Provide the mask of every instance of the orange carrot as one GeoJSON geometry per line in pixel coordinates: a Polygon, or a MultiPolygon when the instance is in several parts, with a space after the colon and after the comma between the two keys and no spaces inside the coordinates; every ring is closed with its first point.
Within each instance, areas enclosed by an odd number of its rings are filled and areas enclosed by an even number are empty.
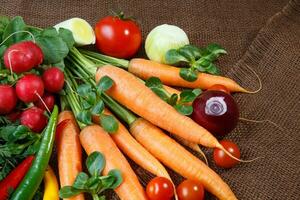
{"type": "Polygon", "coordinates": [[[159,63],[145,59],[138,58],[136,59],[132,59],[129,64],[128,71],[134,74],[144,80],[154,76],[159,78],[163,83],[167,85],[183,87],[190,88],[196,88],[207,89],[212,86],[216,84],[220,84],[225,86],[232,92],[249,92],[243,88],[238,84],[234,81],[232,79],[220,76],[213,75],[205,73],[198,73],[198,77],[196,81],[191,82],[187,81],[180,77],[179,72],[180,68],[175,67],[159,63]]]}
{"type": "Polygon", "coordinates": [[[101,77],[108,76],[116,83],[107,92],[110,96],[140,116],[148,120],[152,123],[162,128],[187,140],[207,147],[224,149],[222,145],[218,141],[212,134],[189,118],[180,114],[171,106],[162,100],[133,75],[122,69],[107,65],[99,68],[96,74],[96,81],[99,81],[101,77]]]}
{"type": "Polygon", "coordinates": [[[198,144],[191,142],[188,141],[176,135],[174,135],[175,139],[181,144],[187,147],[188,147],[194,151],[198,153],[200,153],[200,154],[203,158],[206,164],[207,165],[208,165],[208,161],[206,156],[199,146],[198,144]]]}
{"type": "Polygon", "coordinates": [[[226,183],[211,169],[176,142],[172,139],[166,135],[158,128],[149,122],[139,117],[135,122],[131,124],[130,131],[137,140],[139,142],[151,153],[162,162],[169,167],[184,177],[188,179],[196,180],[201,182],[204,186],[206,190],[215,195],[218,199],[223,200],[235,200],[237,199],[234,194],[226,183]]]}
{"type": "Polygon", "coordinates": [[[115,169],[119,169],[121,172],[123,180],[122,184],[117,188],[115,190],[121,200],[146,200],[147,198],[145,194],[144,190],[140,183],[139,184],[138,178],[130,166],[126,159],[117,147],[109,135],[100,126],[96,125],[91,125],[86,127],[81,131],[80,136],[80,140],[83,147],[88,155],[95,151],[99,151],[104,155],[106,160],[106,164],[103,172],[106,176],[110,170],[115,169]]]}
{"type": "MultiPolygon", "coordinates": [[[[157,176],[159,176],[167,178],[171,180],[171,179],[167,171],[163,165],[153,156],[141,145],[136,141],[128,131],[123,124],[118,121],[119,125],[118,131],[110,135],[113,140],[120,150],[125,154],[132,160],[137,164],[146,170],[157,176]]],[[[99,124],[99,117],[93,117],[93,121],[97,124],[99,124]]],[[[104,113],[110,115],[112,115],[112,113],[106,109],[105,109],[104,113]]]]}
{"type": "MultiPolygon", "coordinates": [[[[79,138],[79,133],[80,131],[74,116],[71,111],[64,111],[59,114],[57,132],[56,139],[58,166],[60,183],[61,187],[73,185],[73,184],[78,173],[82,171],[82,151],[79,138]]],[[[67,198],[65,199],[69,200],[84,200],[84,194],[80,194],[73,197],[67,198]]]]}

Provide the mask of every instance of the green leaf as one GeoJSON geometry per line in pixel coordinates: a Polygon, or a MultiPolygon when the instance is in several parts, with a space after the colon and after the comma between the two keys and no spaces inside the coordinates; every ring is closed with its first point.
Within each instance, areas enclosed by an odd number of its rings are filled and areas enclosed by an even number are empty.
{"type": "Polygon", "coordinates": [[[104,102],[102,100],[98,100],[98,102],[93,106],[92,111],[91,111],[93,115],[100,115],[103,111],[105,107],[104,102]]]}
{"type": "Polygon", "coordinates": [[[178,95],[176,94],[172,94],[171,96],[167,101],[168,104],[173,106],[176,105],[178,99],[178,95]]]}
{"type": "Polygon", "coordinates": [[[120,170],[116,169],[112,169],[114,170],[110,170],[108,174],[110,176],[116,177],[115,178],[115,182],[109,187],[112,189],[114,189],[118,187],[123,181],[122,175],[120,170]]]}
{"type": "Polygon", "coordinates": [[[165,90],[162,88],[150,88],[154,93],[162,99],[162,100],[167,102],[169,99],[169,95],[166,90],[165,90]]]}
{"type": "Polygon", "coordinates": [[[88,109],[92,108],[93,104],[92,106],[87,100],[83,99],[81,102],[82,107],[84,110],[88,110],[88,109]]]}
{"type": "Polygon", "coordinates": [[[105,166],[105,159],[103,155],[99,152],[95,151],[96,152],[91,153],[86,160],[86,165],[89,172],[92,176],[99,176],[104,168],[105,166]]]}
{"type": "Polygon", "coordinates": [[[208,73],[216,75],[220,74],[220,72],[216,65],[215,66],[212,62],[210,65],[206,70],[208,73]]]}
{"type": "Polygon", "coordinates": [[[72,32],[70,30],[63,28],[59,28],[59,35],[67,45],[70,50],[73,46],[74,46],[75,42],[72,32]]]}
{"type": "Polygon", "coordinates": [[[45,37],[58,37],[59,35],[56,29],[52,27],[48,27],[50,28],[46,28],[41,31],[41,35],[45,37]]]}
{"type": "Polygon", "coordinates": [[[10,22],[6,27],[3,33],[2,37],[2,41],[8,38],[4,43],[4,45],[9,46],[13,44],[23,40],[25,34],[28,34],[23,32],[17,33],[15,34],[10,37],[9,36],[13,33],[20,31],[24,31],[26,25],[25,24],[22,17],[18,16],[14,18],[10,21],[10,22]]]}
{"type": "Polygon", "coordinates": [[[113,81],[110,77],[106,76],[103,76],[99,81],[96,87],[97,88],[97,92],[99,95],[103,92],[111,88],[112,87],[114,82],[113,81]]]}
{"type": "Polygon", "coordinates": [[[10,23],[10,18],[6,16],[0,16],[0,43],[1,43],[3,38],[2,36],[4,32],[4,31],[9,23],[10,23]]]}
{"type": "Polygon", "coordinates": [[[181,69],[180,70],[180,76],[185,80],[191,82],[196,81],[198,77],[197,73],[192,69],[183,68],[181,69]]]}
{"type": "Polygon", "coordinates": [[[91,193],[95,193],[97,189],[98,188],[102,186],[102,184],[99,177],[101,176],[93,176],[91,177],[87,180],[86,187],[91,191],[93,192],[91,193]]]}
{"type": "Polygon", "coordinates": [[[96,94],[93,92],[89,92],[91,93],[87,93],[83,98],[91,105],[94,105],[96,102],[96,98],[97,100],[96,94]]]}
{"type": "Polygon", "coordinates": [[[118,129],[118,123],[116,119],[112,116],[111,115],[101,114],[100,117],[100,123],[104,130],[108,132],[109,133],[113,133],[117,131],[118,129]]]}
{"type": "Polygon", "coordinates": [[[92,88],[90,84],[82,84],[78,86],[77,91],[77,92],[80,96],[85,97],[87,94],[92,92],[92,88]]]}
{"type": "Polygon", "coordinates": [[[63,40],[63,39],[59,37],[49,36],[44,36],[47,35],[53,35],[52,31],[51,30],[51,34],[49,30],[49,32],[42,36],[37,36],[36,39],[37,44],[39,45],[43,52],[44,56],[44,62],[45,64],[58,63],[66,57],[69,52],[68,46],[67,45],[63,40]]]}
{"type": "Polygon", "coordinates": [[[195,88],[197,89],[193,89],[192,92],[197,96],[199,96],[202,92],[203,91],[199,88],[195,88]]]}
{"type": "Polygon", "coordinates": [[[167,102],[169,99],[169,94],[163,87],[163,85],[159,78],[155,77],[150,77],[149,79],[145,81],[145,85],[150,88],[153,92],[163,100],[167,102]]]}
{"type": "Polygon", "coordinates": [[[83,191],[81,190],[77,190],[79,189],[74,188],[71,186],[66,186],[62,187],[59,191],[59,197],[62,198],[67,198],[77,195],[83,191]]]}
{"type": "Polygon", "coordinates": [[[163,88],[163,85],[160,79],[156,77],[151,77],[145,81],[145,85],[150,88],[163,88]]]}
{"type": "Polygon", "coordinates": [[[173,107],[180,113],[187,116],[192,114],[193,110],[193,107],[189,105],[186,105],[178,104],[173,107]]]}
{"type": "Polygon", "coordinates": [[[61,60],[61,61],[57,63],[54,63],[51,65],[57,67],[63,71],[64,71],[65,65],[64,60],[61,60]]]}
{"type": "Polygon", "coordinates": [[[186,103],[193,102],[197,96],[198,95],[194,94],[192,90],[183,90],[180,94],[180,102],[182,103],[186,103]]]}
{"type": "Polygon", "coordinates": [[[212,53],[216,55],[221,54],[227,54],[227,51],[221,46],[217,44],[213,43],[214,44],[210,44],[206,47],[207,49],[208,50],[212,53]]]}
{"type": "Polygon", "coordinates": [[[91,125],[92,123],[92,116],[90,111],[84,110],[79,113],[78,114],[76,117],[78,120],[79,121],[87,125],[91,125]]]}
{"type": "Polygon", "coordinates": [[[191,45],[186,45],[182,47],[177,50],[178,52],[179,53],[186,58],[191,62],[192,62],[200,58],[201,55],[200,52],[199,48],[195,46],[191,45]]]}
{"type": "Polygon", "coordinates": [[[86,189],[86,184],[89,177],[86,173],[82,172],[80,172],[77,176],[73,184],[73,187],[76,189],[86,189]]]}
{"type": "Polygon", "coordinates": [[[167,52],[165,56],[165,60],[167,64],[172,65],[177,65],[175,66],[182,65],[188,65],[189,63],[189,59],[185,57],[185,56],[181,54],[175,49],[172,49],[168,51],[167,52]]]}
{"type": "Polygon", "coordinates": [[[106,175],[108,176],[103,176],[99,179],[101,179],[103,188],[108,189],[110,189],[112,185],[113,185],[116,180],[115,176],[111,175],[106,175]]]}

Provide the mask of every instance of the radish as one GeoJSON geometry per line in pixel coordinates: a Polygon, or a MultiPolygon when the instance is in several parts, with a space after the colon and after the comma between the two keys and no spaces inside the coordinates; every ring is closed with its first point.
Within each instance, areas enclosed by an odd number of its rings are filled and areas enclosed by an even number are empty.
{"type": "Polygon", "coordinates": [[[45,93],[42,97],[42,100],[40,99],[34,103],[36,107],[41,108],[39,109],[46,110],[48,107],[49,111],[52,111],[55,103],[55,99],[54,95],[53,95],[49,93],[45,93]],[[46,108],[44,104],[46,104],[47,108],[46,108]]]}
{"type": "Polygon", "coordinates": [[[16,85],[16,92],[19,99],[26,103],[37,101],[39,98],[39,97],[43,96],[44,92],[44,85],[42,79],[38,76],[34,74],[29,74],[27,75],[26,75],[19,80],[18,81],[16,85]]]}
{"type": "Polygon", "coordinates": [[[0,85],[0,114],[7,114],[9,113],[16,107],[17,99],[16,93],[13,87],[9,85],[0,85]]]}
{"type": "Polygon", "coordinates": [[[44,82],[45,88],[47,91],[57,93],[63,88],[64,84],[64,74],[59,68],[55,67],[50,67],[52,68],[49,68],[44,72],[42,77],[44,82]]]}
{"type": "Polygon", "coordinates": [[[31,107],[22,112],[20,119],[21,124],[28,127],[29,128],[33,131],[38,133],[42,131],[46,125],[48,120],[46,116],[44,114],[42,109],[35,107],[31,107]]]}
{"type": "Polygon", "coordinates": [[[20,73],[28,71],[33,68],[33,67],[42,63],[43,61],[43,53],[41,49],[38,45],[31,41],[25,41],[23,42],[17,43],[12,45],[7,49],[6,50],[4,54],[4,63],[6,68],[10,69],[14,72],[16,73],[20,73]]]}
{"type": "Polygon", "coordinates": [[[18,109],[17,111],[10,112],[7,116],[6,114],[7,119],[11,122],[15,122],[20,119],[21,113],[18,109]]]}

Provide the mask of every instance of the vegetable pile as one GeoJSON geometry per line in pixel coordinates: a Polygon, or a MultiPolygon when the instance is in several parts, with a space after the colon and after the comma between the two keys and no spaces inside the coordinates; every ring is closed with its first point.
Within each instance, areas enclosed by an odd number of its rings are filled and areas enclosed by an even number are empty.
{"type": "Polygon", "coordinates": [[[251,162],[247,160],[240,160],[241,152],[236,144],[228,140],[218,141],[219,136],[224,136],[233,131],[239,121],[239,108],[231,93],[236,92],[252,93],[229,78],[221,76],[215,61],[227,51],[218,44],[209,44],[205,47],[198,47],[191,44],[186,33],[180,27],[165,24],[155,27],[148,35],[145,41],[146,53],[150,60],[133,57],[141,47],[142,37],[140,26],[131,18],[126,18],[122,12],[115,16],[109,16],[99,20],[94,29],[84,19],[72,18],[45,29],[26,25],[21,17],[9,18],[0,16],[0,200],[11,199],[15,200],[72,198],[78,200],[85,200],[83,193],[89,193],[94,200],[106,200],[106,190],[114,190],[121,200],[201,200],[205,198],[205,190],[221,200],[236,200],[236,196],[222,178],[208,166],[207,158],[198,145],[213,149],[213,159],[216,166],[224,168],[232,168],[240,162],[251,162]],[[155,176],[144,189],[126,157],[155,176]],[[165,166],[182,176],[186,179],[176,187],[165,166]],[[189,151],[184,146],[198,152],[205,159],[205,163],[189,151]],[[94,44],[98,52],[87,50],[81,46],[94,44]],[[87,153],[87,158],[83,157],[82,149],[87,153]],[[51,155],[58,162],[50,162],[51,155]],[[53,153],[54,145],[58,151],[53,153]]]}

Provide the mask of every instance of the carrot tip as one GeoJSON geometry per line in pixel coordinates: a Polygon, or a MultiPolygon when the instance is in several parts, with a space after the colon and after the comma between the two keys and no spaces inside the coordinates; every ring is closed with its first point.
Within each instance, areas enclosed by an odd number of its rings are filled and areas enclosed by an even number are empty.
{"type": "Polygon", "coordinates": [[[262,158],[264,157],[257,157],[253,159],[249,160],[245,160],[237,158],[234,156],[228,151],[219,143],[218,143],[216,147],[225,152],[225,154],[226,154],[233,159],[243,163],[249,163],[262,158]]]}

